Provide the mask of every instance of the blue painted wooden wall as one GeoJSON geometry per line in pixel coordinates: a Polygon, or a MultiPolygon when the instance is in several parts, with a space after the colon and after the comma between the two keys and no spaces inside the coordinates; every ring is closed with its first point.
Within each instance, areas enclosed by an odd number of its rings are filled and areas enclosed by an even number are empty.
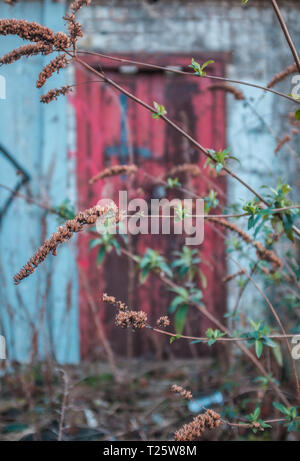
{"type": "MultiPolygon", "coordinates": [[[[76,244],[75,240],[59,249],[57,257],[50,256],[33,275],[15,287],[13,283],[13,276],[30,257],[44,239],[54,232],[57,226],[57,220],[55,216],[47,214],[37,206],[29,205],[22,199],[16,198],[6,214],[1,226],[0,245],[1,249],[0,260],[0,334],[6,335],[8,358],[24,361],[30,360],[30,355],[33,349],[34,331],[38,331],[38,348],[40,358],[49,355],[62,363],[67,362],[78,362],[79,357],[77,275],[76,264],[76,244]]],[[[50,58],[34,57],[29,59],[24,58],[16,63],[0,68],[0,74],[6,78],[6,100],[0,100],[0,142],[32,176],[28,186],[21,188],[21,193],[30,194],[38,200],[57,205],[68,197],[76,206],[76,201],[72,160],[67,159],[68,151],[73,150],[72,140],[67,133],[67,113],[72,117],[65,97],[46,106],[39,102],[40,95],[52,88],[66,84],[67,75],[65,71],[51,78],[41,90],[36,89],[35,82],[42,67],[50,58]]],[[[48,0],[44,2],[20,2],[13,8],[0,2],[0,17],[14,17],[37,21],[50,27],[56,31],[64,29],[62,17],[65,11],[65,5],[48,0]]],[[[15,169],[0,154],[0,183],[13,188],[18,178],[15,169]]],[[[0,39],[0,51],[1,55],[22,44],[22,40],[9,36],[0,39]]],[[[0,187],[0,208],[7,197],[7,192],[0,187]]]]}

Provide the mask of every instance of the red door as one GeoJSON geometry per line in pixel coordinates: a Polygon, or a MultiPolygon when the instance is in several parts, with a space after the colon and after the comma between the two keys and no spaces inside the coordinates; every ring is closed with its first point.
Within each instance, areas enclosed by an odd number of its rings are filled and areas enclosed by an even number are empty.
{"type": "MultiPolygon", "coordinates": [[[[76,108],[77,130],[77,168],[78,210],[85,209],[97,203],[100,198],[113,198],[118,204],[118,191],[128,189],[130,198],[141,197],[158,197],[165,192],[160,184],[155,184],[156,180],[164,177],[173,166],[185,163],[196,163],[202,168],[205,162],[204,156],[174,130],[161,120],[153,120],[151,113],[105,83],[78,84],[73,102],[76,108]],[[102,180],[90,186],[89,180],[97,173],[110,165],[134,163],[140,168],[136,178],[118,177],[102,180]]],[[[91,235],[82,233],[78,238],[78,260],[80,280],[80,328],[82,357],[89,356],[100,347],[91,310],[93,301],[114,350],[121,354],[129,348],[136,355],[152,352],[189,354],[189,346],[179,347],[174,343],[171,348],[167,339],[158,337],[145,330],[134,333],[115,328],[113,308],[102,304],[101,297],[103,291],[147,312],[152,323],[160,316],[167,313],[172,296],[155,276],[150,276],[147,282],[140,287],[135,267],[125,256],[119,257],[113,251],[107,255],[101,267],[97,268],[97,249],[89,251],[88,246],[91,235]]],[[[222,91],[210,91],[211,80],[179,75],[143,68],[136,73],[124,73],[117,62],[101,61],[101,66],[108,75],[139,98],[152,105],[154,100],[164,105],[170,118],[185,129],[204,146],[215,149],[225,149],[225,117],[224,96],[222,91]]],[[[225,269],[224,241],[208,224],[205,228],[205,241],[199,248],[207,281],[204,297],[206,309],[220,317],[224,314],[226,294],[221,279],[225,269]]],[[[130,249],[133,253],[143,254],[148,246],[168,256],[183,243],[182,236],[143,235],[131,238],[130,249]]],[[[180,178],[181,182],[201,196],[205,196],[215,186],[219,192],[220,203],[225,203],[225,178],[214,179],[206,174],[193,178],[180,178]]],[[[186,328],[190,334],[202,334],[210,325],[191,308],[186,328]]],[[[151,56],[150,63],[179,65],[188,70],[189,58],[178,56],[156,58],[151,56]]],[[[221,55],[219,60],[208,70],[216,75],[224,75],[224,62],[221,55]]],[[[94,78],[88,71],[77,68],[76,78],[78,83],[85,82],[94,78]]],[[[95,67],[99,64],[99,58],[88,56],[85,60],[95,67]]],[[[193,56],[199,62],[205,61],[207,56],[193,56]]]]}

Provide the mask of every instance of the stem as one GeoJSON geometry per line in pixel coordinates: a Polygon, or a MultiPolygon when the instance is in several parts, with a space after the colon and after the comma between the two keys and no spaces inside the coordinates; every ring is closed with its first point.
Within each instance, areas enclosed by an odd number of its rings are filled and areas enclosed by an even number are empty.
{"type": "MultiPolygon", "coordinates": [[[[194,73],[170,68],[172,67],[167,67],[136,61],[122,58],[114,57],[96,52],[84,51],[81,50],[76,52],[78,53],[99,56],[103,58],[108,59],[119,62],[142,66],[174,73],[182,75],[186,75],[199,78],[199,77],[194,73]]],[[[285,98],[295,103],[300,104],[300,101],[298,101],[292,97],[281,92],[275,90],[271,88],[264,87],[260,85],[248,82],[222,77],[210,75],[204,75],[200,77],[200,78],[204,78],[242,85],[252,87],[268,92],[275,94],[278,96],[285,98]]]]}
{"type": "MultiPolygon", "coordinates": [[[[98,71],[88,64],[83,61],[77,57],[74,57],[74,60],[93,73],[99,76],[108,83],[122,93],[142,106],[148,110],[152,113],[157,113],[157,111],[152,107],[132,94],[112,80],[104,75],[103,73],[98,71]]],[[[191,136],[167,117],[164,114],[159,117],[176,130],[207,157],[211,159],[213,162],[217,162],[215,160],[206,148],[205,148],[200,144],[191,136]]],[[[223,169],[228,174],[239,182],[268,207],[271,205],[256,191],[247,183],[228,168],[224,165],[223,169]]],[[[293,229],[296,234],[300,236],[300,231],[294,224],[293,229]]]]}
{"type": "Polygon", "coordinates": [[[293,370],[293,372],[296,384],[296,388],[299,404],[300,402],[300,387],[299,380],[296,367],[295,362],[293,358],[291,349],[287,336],[285,329],[281,321],[272,304],[268,298],[262,290],[257,284],[253,278],[246,269],[242,268],[242,267],[239,262],[233,259],[232,257],[228,256],[239,268],[244,270],[246,275],[258,291],[263,297],[268,305],[274,317],[284,336],[291,362],[293,370]]]}
{"type": "Polygon", "coordinates": [[[5,189],[13,193],[14,197],[22,198],[23,199],[27,202],[31,204],[33,204],[46,211],[52,214],[54,214],[63,218],[65,218],[65,216],[61,213],[57,211],[53,207],[45,205],[42,203],[30,197],[12,189],[6,185],[0,184],[0,187],[5,189]]]}
{"type": "Polygon", "coordinates": [[[68,376],[65,370],[61,369],[59,370],[62,374],[64,385],[64,390],[63,394],[62,405],[60,414],[59,427],[58,437],[57,441],[62,441],[63,432],[63,428],[66,410],[68,398],[69,386],[69,381],[68,376]]]}
{"type": "Polygon", "coordinates": [[[287,42],[293,55],[296,64],[299,72],[300,74],[300,60],[297,51],[290,35],[287,27],[276,0],[271,0],[272,4],[273,7],[279,21],[287,42]]]}
{"type": "Polygon", "coordinates": [[[113,374],[115,378],[117,383],[120,383],[121,378],[116,364],[114,355],[111,347],[109,341],[108,341],[104,330],[102,321],[99,315],[96,304],[91,294],[91,289],[87,278],[83,270],[79,268],[79,274],[84,285],[86,294],[88,301],[88,303],[91,309],[100,343],[102,343],[105,351],[113,374]]]}
{"type": "MultiPolygon", "coordinates": [[[[21,198],[28,202],[37,206],[42,209],[52,214],[55,214],[60,217],[65,218],[63,214],[57,211],[53,207],[45,205],[42,203],[28,196],[15,191],[6,185],[0,184],[0,188],[3,188],[13,193],[15,197],[21,198]]],[[[250,216],[250,213],[245,212],[245,213],[234,214],[204,215],[198,215],[196,216],[204,219],[227,218],[239,218],[243,217],[250,216]]],[[[294,209],[300,209],[300,205],[294,205],[281,208],[277,208],[270,210],[273,214],[274,213],[282,212],[294,209]]],[[[193,194],[195,198],[201,198],[189,190],[181,187],[177,189],[179,189],[188,193],[193,194]]],[[[167,184],[166,181],[161,180],[160,182],[163,184],[167,184]]],[[[144,217],[153,217],[153,215],[144,215],[144,217]]]]}
{"type": "MultiPolygon", "coordinates": [[[[231,334],[227,327],[222,324],[215,316],[208,311],[201,305],[197,303],[190,299],[188,304],[195,306],[202,315],[208,319],[222,331],[231,337],[231,334]]],[[[268,377],[268,373],[263,366],[250,350],[243,344],[236,342],[236,346],[240,349],[259,370],[265,377],[268,377]]],[[[270,384],[274,391],[280,399],[284,404],[286,406],[290,406],[288,401],[280,389],[275,383],[271,381],[270,384]]],[[[153,271],[153,274],[160,278],[161,281],[166,285],[172,288],[178,288],[178,286],[164,276],[163,273],[158,274],[157,272],[153,271]]],[[[133,260],[133,261],[138,262],[137,257],[129,252],[123,248],[121,248],[121,252],[125,255],[133,260]]]]}
{"type": "MultiPolygon", "coordinates": [[[[220,337],[215,339],[215,341],[227,342],[242,341],[247,341],[248,339],[249,338],[241,337],[220,337]]],[[[169,332],[150,326],[152,325],[147,325],[147,327],[156,332],[162,334],[172,337],[176,337],[177,333],[175,332],[169,332]]],[[[197,337],[182,335],[180,335],[180,339],[197,340],[204,342],[208,342],[211,338],[203,337],[197,337]]],[[[283,335],[274,334],[274,335],[265,336],[272,339],[283,340],[287,338],[291,338],[295,336],[295,334],[291,334],[283,335]]]]}

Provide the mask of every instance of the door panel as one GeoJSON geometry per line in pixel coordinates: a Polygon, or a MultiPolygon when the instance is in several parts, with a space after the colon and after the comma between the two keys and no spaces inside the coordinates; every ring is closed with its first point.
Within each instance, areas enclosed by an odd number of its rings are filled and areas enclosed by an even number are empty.
{"type": "MultiPolygon", "coordinates": [[[[129,198],[143,197],[149,199],[163,192],[160,184],[152,185],[159,178],[163,178],[175,164],[196,163],[203,169],[205,157],[176,131],[161,120],[153,120],[151,113],[105,83],[78,84],[73,102],[76,110],[77,128],[77,169],[78,209],[85,209],[97,203],[100,198],[112,198],[118,204],[118,190],[128,190],[129,198]],[[134,163],[140,168],[137,177],[114,177],[89,185],[89,179],[104,168],[121,163],[134,163]]],[[[110,253],[100,269],[96,266],[97,250],[88,251],[88,245],[91,235],[82,232],[78,237],[78,260],[80,279],[80,317],[81,351],[84,358],[100,348],[91,309],[96,309],[114,349],[118,354],[123,354],[126,350],[136,355],[151,353],[188,355],[192,352],[189,345],[176,345],[176,341],[170,346],[167,339],[155,337],[146,330],[134,333],[116,329],[114,323],[113,307],[102,305],[101,296],[104,291],[126,302],[131,306],[146,311],[153,324],[160,315],[166,314],[172,296],[152,274],[146,283],[139,287],[135,268],[126,258],[110,253]]],[[[121,74],[116,62],[104,71],[121,85],[142,100],[152,105],[154,100],[165,106],[169,117],[207,148],[225,149],[225,109],[222,91],[210,91],[211,80],[192,77],[184,77],[169,73],[144,69],[136,74],[121,74]]],[[[220,318],[225,310],[226,294],[221,278],[225,271],[224,239],[214,231],[212,226],[205,225],[205,241],[200,247],[201,257],[206,263],[201,267],[207,278],[207,287],[204,291],[205,307],[220,318]]],[[[149,247],[169,255],[183,244],[183,236],[142,235],[130,238],[131,251],[141,254],[149,247]]],[[[219,189],[219,200],[225,204],[226,187],[224,178],[213,179],[205,173],[195,178],[180,178],[182,183],[203,197],[215,186],[219,189]]],[[[194,308],[190,308],[187,330],[195,335],[203,334],[209,325],[194,308]]],[[[91,80],[91,74],[77,68],[76,75],[78,83],[91,80]]],[[[174,55],[169,62],[187,68],[188,59],[174,55]]],[[[210,71],[221,76],[224,71],[224,63],[221,58],[210,71]]],[[[93,66],[99,60],[89,56],[85,59],[93,66]]],[[[198,56],[197,60],[203,62],[206,56],[198,56]]],[[[184,196],[177,193],[179,199],[184,196]]]]}

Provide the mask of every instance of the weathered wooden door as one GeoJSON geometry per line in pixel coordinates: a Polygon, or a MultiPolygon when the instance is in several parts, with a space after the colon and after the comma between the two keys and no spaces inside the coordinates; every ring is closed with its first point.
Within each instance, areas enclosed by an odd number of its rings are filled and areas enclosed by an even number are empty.
{"type": "MultiPolygon", "coordinates": [[[[74,101],[77,121],[77,163],[78,209],[84,209],[97,203],[100,198],[111,198],[118,202],[118,191],[128,189],[130,198],[140,196],[141,191],[149,197],[159,197],[165,193],[161,185],[155,183],[156,178],[163,178],[174,164],[196,163],[202,168],[206,159],[179,134],[161,120],[154,120],[148,111],[105,83],[79,84],[94,78],[86,71],[78,68],[76,77],[78,84],[74,101]],[[138,178],[118,177],[107,179],[89,186],[89,181],[96,173],[109,166],[124,163],[135,163],[139,168],[138,178]]],[[[131,345],[135,354],[153,353],[154,346],[161,351],[169,348],[168,340],[162,340],[147,331],[127,333],[115,327],[113,308],[102,304],[101,296],[104,291],[128,303],[133,307],[147,311],[152,322],[167,312],[172,296],[153,275],[142,287],[138,285],[136,270],[124,256],[120,257],[111,252],[100,269],[96,266],[97,250],[89,251],[88,246],[91,236],[87,233],[78,236],[78,259],[80,278],[80,317],[81,351],[84,358],[100,347],[92,312],[96,309],[114,349],[117,353],[124,353],[127,344],[131,345]]],[[[101,60],[105,72],[126,89],[151,105],[156,101],[164,105],[170,118],[185,129],[204,146],[216,149],[225,149],[225,119],[224,96],[222,91],[210,91],[211,80],[179,76],[172,73],[143,68],[136,72],[131,68],[122,67],[116,62],[101,60]]],[[[200,246],[201,257],[205,262],[202,267],[207,279],[207,287],[204,291],[205,308],[221,317],[225,309],[226,295],[221,280],[225,268],[224,241],[210,226],[205,226],[205,242],[200,246]]],[[[142,254],[148,246],[168,255],[182,244],[182,236],[145,235],[131,239],[131,251],[142,254]]],[[[194,179],[189,178],[186,185],[203,197],[212,189],[216,180],[202,175],[194,179]]],[[[173,56],[168,58],[151,56],[150,62],[176,65],[188,70],[190,59],[180,56],[173,56]]],[[[191,309],[188,326],[191,333],[203,333],[209,324],[191,309]]],[[[224,75],[224,62],[221,55],[219,60],[208,70],[216,75],[224,75]]],[[[220,201],[224,203],[225,183],[223,178],[217,178],[220,201]]],[[[88,56],[86,60],[96,67],[100,58],[88,56]]],[[[177,350],[189,355],[189,349],[181,347],[177,350]]],[[[194,58],[202,62],[208,57],[201,55],[194,58]]],[[[171,350],[177,354],[175,342],[171,350]]]]}

